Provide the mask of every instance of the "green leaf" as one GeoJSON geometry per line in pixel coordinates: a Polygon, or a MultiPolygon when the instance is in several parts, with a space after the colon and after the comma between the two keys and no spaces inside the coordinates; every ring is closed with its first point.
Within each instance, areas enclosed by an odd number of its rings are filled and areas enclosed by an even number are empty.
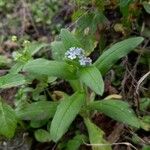
{"type": "Polygon", "coordinates": [[[71,47],[81,47],[81,45],[77,38],[70,32],[66,29],[62,29],[60,35],[62,41],[64,45],[66,50],[67,50],[71,47]]]}
{"type": "Polygon", "coordinates": [[[25,106],[22,108],[18,110],[16,110],[16,114],[19,119],[26,120],[43,120],[48,119],[54,116],[54,114],[56,110],[57,104],[59,103],[54,102],[44,101],[40,101],[38,102],[34,102],[25,106]]]}
{"type": "Polygon", "coordinates": [[[140,121],[141,128],[145,130],[146,131],[150,131],[150,116],[143,116],[140,121]]]}
{"type": "Polygon", "coordinates": [[[14,135],[17,124],[17,121],[15,113],[13,109],[8,105],[0,101],[0,134],[8,138],[12,138],[14,135]]]}
{"type": "Polygon", "coordinates": [[[105,74],[113,65],[115,63],[121,58],[125,56],[132,50],[138,46],[144,39],[141,37],[132,37],[134,38],[130,38],[117,43],[112,46],[101,55],[95,63],[96,67],[99,69],[102,74],[105,74]]]}
{"type": "Polygon", "coordinates": [[[82,90],[82,86],[79,80],[78,79],[76,80],[69,80],[69,83],[74,91],[81,91],[82,90]]]}
{"type": "Polygon", "coordinates": [[[84,119],[85,124],[88,130],[90,142],[91,146],[92,146],[92,150],[111,150],[111,146],[110,145],[104,138],[104,132],[98,127],[94,124],[88,119],[84,119]]]}
{"type": "Polygon", "coordinates": [[[80,69],[79,72],[79,77],[81,81],[82,82],[89,87],[95,92],[100,95],[102,95],[104,91],[104,84],[101,74],[97,68],[93,66],[91,67],[85,67],[80,69]]]}
{"type": "Polygon", "coordinates": [[[73,66],[66,63],[65,62],[51,61],[44,59],[40,58],[38,59],[37,59],[30,61],[24,66],[23,70],[29,72],[29,73],[33,73],[39,75],[43,75],[52,76],[61,77],[65,79],[72,79],[76,77],[76,70],[73,66]]]}
{"type": "Polygon", "coordinates": [[[85,102],[85,95],[82,93],[77,92],[70,97],[63,100],[62,101],[58,106],[55,114],[51,124],[50,130],[50,134],[53,141],[57,142],[67,130],[70,125],[75,118],[76,116],[79,112],[82,106],[85,102]]]}
{"type": "Polygon", "coordinates": [[[129,3],[133,1],[134,0],[120,0],[120,4],[119,2],[120,7],[124,7],[129,4],[129,3]]]}
{"type": "Polygon", "coordinates": [[[32,42],[31,44],[30,42],[27,46],[27,50],[29,53],[29,54],[33,56],[35,54],[40,50],[45,47],[50,46],[50,44],[41,43],[37,42],[32,42]]]}
{"type": "Polygon", "coordinates": [[[15,74],[19,73],[22,69],[24,65],[24,63],[18,62],[12,66],[9,71],[10,74],[15,74]]]}
{"type": "Polygon", "coordinates": [[[63,60],[64,59],[66,50],[64,46],[63,42],[59,41],[55,41],[51,43],[52,53],[52,57],[56,60],[63,60]]]}
{"type": "Polygon", "coordinates": [[[17,86],[24,84],[25,84],[25,79],[23,75],[19,74],[9,74],[5,75],[1,77],[0,78],[0,88],[6,89],[4,88],[9,88],[17,86]]]}
{"type": "Polygon", "coordinates": [[[39,128],[47,124],[48,120],[49,119],[44,119],[46,120],[33,120],[30,122],[30,126],[33,128],[39,128]]]}
{"type": "Polygon", "coordinates": [[[41,129],[37,129],[39,130],[36,130],[34,134],[37,141],[42,142],[48,142],[52,139],[50,139],[50,135],[48,131],[41,129]]]}
{"type": "Polygon", "coordinates": [[[85,140],[86,142],[86,136],[82,134],[79,134],[74,137],[72,138],[74,139],[69,140],[66,147],[66,150],[79,150],[81,143],[82,145],[85,140]]]}
{"type": "Polygon", "coordinates": [[[150,3],[145,1],[144,3],[143,1],[143,6],[145,10],[149,15],[150,13],[150,3]]]}
{"type": "MultiPolygon", "coordinates": [[[[78,18],[77,24],[76,33],[75,31],[76,36],[80,42],[81,44],[82,42],[82,47],[85,51],[88,56],[94,49],[97,45],[96,34],[97,27],[101,28],[104,24],[105,26],[108,21],[107,19],[101,11],[95,10],[96,11],[86,13],[85,11],[79,19],[78,18]]],[[[98,1],[99,4],[100,2],[100,5],[103,5],[101,1],[99,0],[98,1]]]]}
{"type": "Polygon", "coordinates": [[[139,121],[137,117],[135,115],[133,111],[129,106],[128,103],[124,102],[120,100],[115,100],[111,99],[109,100],[103,100],[92,102],[93,103],[89,104],[89,108],[93,110],[97,110],[114,119],[115,120],[119,121],[132,126],[138,128],[140,127],[139,121]]]}
{"type": "Polygon", "coordinates": [[[145,111],[149,109],[150,109],[150,98],[146,97],[145,98],[141,98],[140,101],[140,110],[145,111]]]}

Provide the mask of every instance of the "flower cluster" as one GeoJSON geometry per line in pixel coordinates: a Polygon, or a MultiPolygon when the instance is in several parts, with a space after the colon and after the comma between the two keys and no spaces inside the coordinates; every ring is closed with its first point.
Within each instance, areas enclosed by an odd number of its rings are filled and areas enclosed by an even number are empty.
{"type": "Polygon", "coordinates": [[[86,66],[91,65],[92,61],[89,57],[86,57],[83,49],[81,48],[76,47],[73,47],[69,48],[69,50],[65,53],[65,57],[72,60],[77,59],[78,59],[81,66],[86,66]]]}

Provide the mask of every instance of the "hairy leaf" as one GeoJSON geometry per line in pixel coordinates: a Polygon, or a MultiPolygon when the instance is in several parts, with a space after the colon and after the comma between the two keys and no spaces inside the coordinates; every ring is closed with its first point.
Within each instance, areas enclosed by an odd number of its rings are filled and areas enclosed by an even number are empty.
{"type": "Polygon", "coordinates": [[[56,110],[57,104],[59,104],[55,102],[43,101],[37,101],[39,102],[34,102],[25,106],[22,108],[18,110],[16,110],[16,114],[19,119],[26,120],[41,120],[48,119],[54,116],[54,114],[56,110]]]}
{"type": "Polygon", "coordinates": [[[50,130],[50,134],[53,141],[57,142],[67,130],[70,125],[75,118],[77,114],[78,114],[80,110],[82,105],[84,104],[85,97],[86,96],[82,93],[77,92],[70,97],[66,99],[62,100],[62,101],[58,106],[55,114],[51,124],[50,130]]]}
{"type": "Polygon", "coordinates": [[[24,65],[24,63],[20,62],[15,63],[10,69],[9,72],[11,74],[18,74],[22,69],[24,65]]]}
{"type": "Polygon", "coordinates": [[[52,57],[56,60],[63,60],[64,59],[66,50],[64,46],[63,42],[59,41],[55,41],[51,43],[52,53],[52,57]]]}
{"type": "Polygon", "coordinates": [[[135,127],[139,128],[140,126],[138,118],[136,117],[133,111],[129,106],[128,103],[124,102],[120,100],[115,100],[111,99],[109,100],[103,100],[92,102],[93,103],[89,104],[89,108],[93,110],[97,110],[114,119],[115,120],[119,121],[132,126],[135,127]]]}
{"type": "Polygon", "coordinates": [[[37,129],[39,130],[36,130],[34,134],[37,141],[42,142],[48,142],[52,139],[50,139],[50,135],[48,131],[41,129],[37,129]]]}
{"type": "Polygon", "coordinates": [[[72,66],[64,62],[52,61],[51,61],[44,59],[40,58],[38,59],[37,59],[30,61],[24,66],[23,70],[28,72],[40,75],[44,75],[51,76],[61,77],[65,79],[72,79],[76,77],[76,69],[72,66]]]}
{"type": "Polygon", "coordinates": [[[66,147],[66,150],[79,150],[81,144],[83,144],[83,142],[87,140],[86,136],[82,134],[79,134],[74,137],[72,138],[74,139],[69,140],[66,147]]]}
{"type": "Polygon", "coordinates": [[[29,43],[27,47],[27,51],[31,54],[29,55],[34,55],[35,54],[40,50],[45,47],[50,46],[50,44],[41,43],[37,42],[31,42],[33,43],[29,43]]]}
{"type": "Polygon", "coordinates": [[[9,74],[5,75],[1,77],[0,78],[0,88],[6,89],[4,88],[9,88],[21,85],[25,83],[25,79],[23,75],[19,74],[9,74]]]}
{"type": "Polygon", "coordinates": [[[104,138],[104,132],[98,127],[94,124],[88,119],[84,119],[84,121],[88,130],[89,135],[90,143],[92,147],[92,150],[111,150],[111,146],[109,144],[104,138]]]}
{"type": "Polygon", "coordinates": [[[60,35],[62,41],[64,45],[66,50],[67,50],[71,47],[81,47],[81,45],[77,38],[70,32],[66,29],[62,29],[60,35]]]}
{"type": "Polygon", "coordinates": [[[12,138],[14,135],[17,124],[17,121],[15,113],[13,109],[8,105],[0,101],[0,134],[8,138],[12,138]]]}
{"type": "Polygon", "coordinates": [[[95,92],[100,95],[102,95],[104,91],[104,84],[101,74],[97,68],[93,66],[91,67],[85,67],[80,69],[79,72],[79,77],[81,81],[82,82],[84,83],[89,87],[95,92]]]}
{"type": "Polygon", "coordinates": [[[95,63],[96,67],[99,69],[102,74],[105,74],[113,65],[116,61],[125,56],[132,50],[140,44],[144,39],[141,37],[132,37],[134,38],[130,38],[117,43],[112,46],[101,55],[95,63]]]}

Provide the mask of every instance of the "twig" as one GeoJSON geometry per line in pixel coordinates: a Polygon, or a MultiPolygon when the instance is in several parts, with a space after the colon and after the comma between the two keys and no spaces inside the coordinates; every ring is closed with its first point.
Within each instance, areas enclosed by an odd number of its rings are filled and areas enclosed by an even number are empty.
{"type": "Polygon", "coordinates": [[[142,77],[140,79],[137,84],[136,92],[137,96],[139,93],[138,93],[141,83],[150,75],[150,71],[148,72],[142,77]]]}

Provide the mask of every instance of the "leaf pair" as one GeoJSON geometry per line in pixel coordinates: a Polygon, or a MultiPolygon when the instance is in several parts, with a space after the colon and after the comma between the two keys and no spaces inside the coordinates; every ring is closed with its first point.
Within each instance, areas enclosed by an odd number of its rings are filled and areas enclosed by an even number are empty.
{"type": "Polygon", "coordinates": [[[24,107],[18,110],[19,109],[15,110],[13,109],[8,105],[1,101],[0,102],[0,134],[8,138],[12,138],[14,136],[15,130],[17,126],[18,119],[23,120],[39,121],[53,117],[57,107],[58,103],[54,102],[44,101],[35,102],[24,107]]]}
{"type": "Polygon", "coordinates": [[[31,61],[25,65],[24,70],[31,73],[43,75],[52,76],[61,77],[65,79],[76,79],[78,78],[95,92],[100,95],[102,95],[104,90],[104,85],[102,77],[98,69],[95,66],[80,68],[77,73],[77,71],[75,67],[68,64],[64,62],[51,61],[44,59],[37,59],[32,61],[31,61]]]}
{"type": "MultiPolygon", "coordinates": [[[[56,142],[60,139],[62,135],[66,132],[71,123],[79,112],[82,106],[85,102],[85,96],[83,93],[79,93],[77,92],[69,98],[62,101],[58,106],[51,125],[50,132],[51,138],[56,142]]],[[[138,128],[140,127],[139,121],[135,115],[132,109],[130,109],[129,105],[126,103],[120,100],[100,100],[102,101],[97,101],[93,102],[88,105],[87,109],[94,110],[92,111],[96,110],[103,113],[108,116],[118,121],[132,126],[138,128]]],[[[87,125],[90,122],[85,120],[85,122],[88,129],[88,131],[91,125],[87,125]]]]}

